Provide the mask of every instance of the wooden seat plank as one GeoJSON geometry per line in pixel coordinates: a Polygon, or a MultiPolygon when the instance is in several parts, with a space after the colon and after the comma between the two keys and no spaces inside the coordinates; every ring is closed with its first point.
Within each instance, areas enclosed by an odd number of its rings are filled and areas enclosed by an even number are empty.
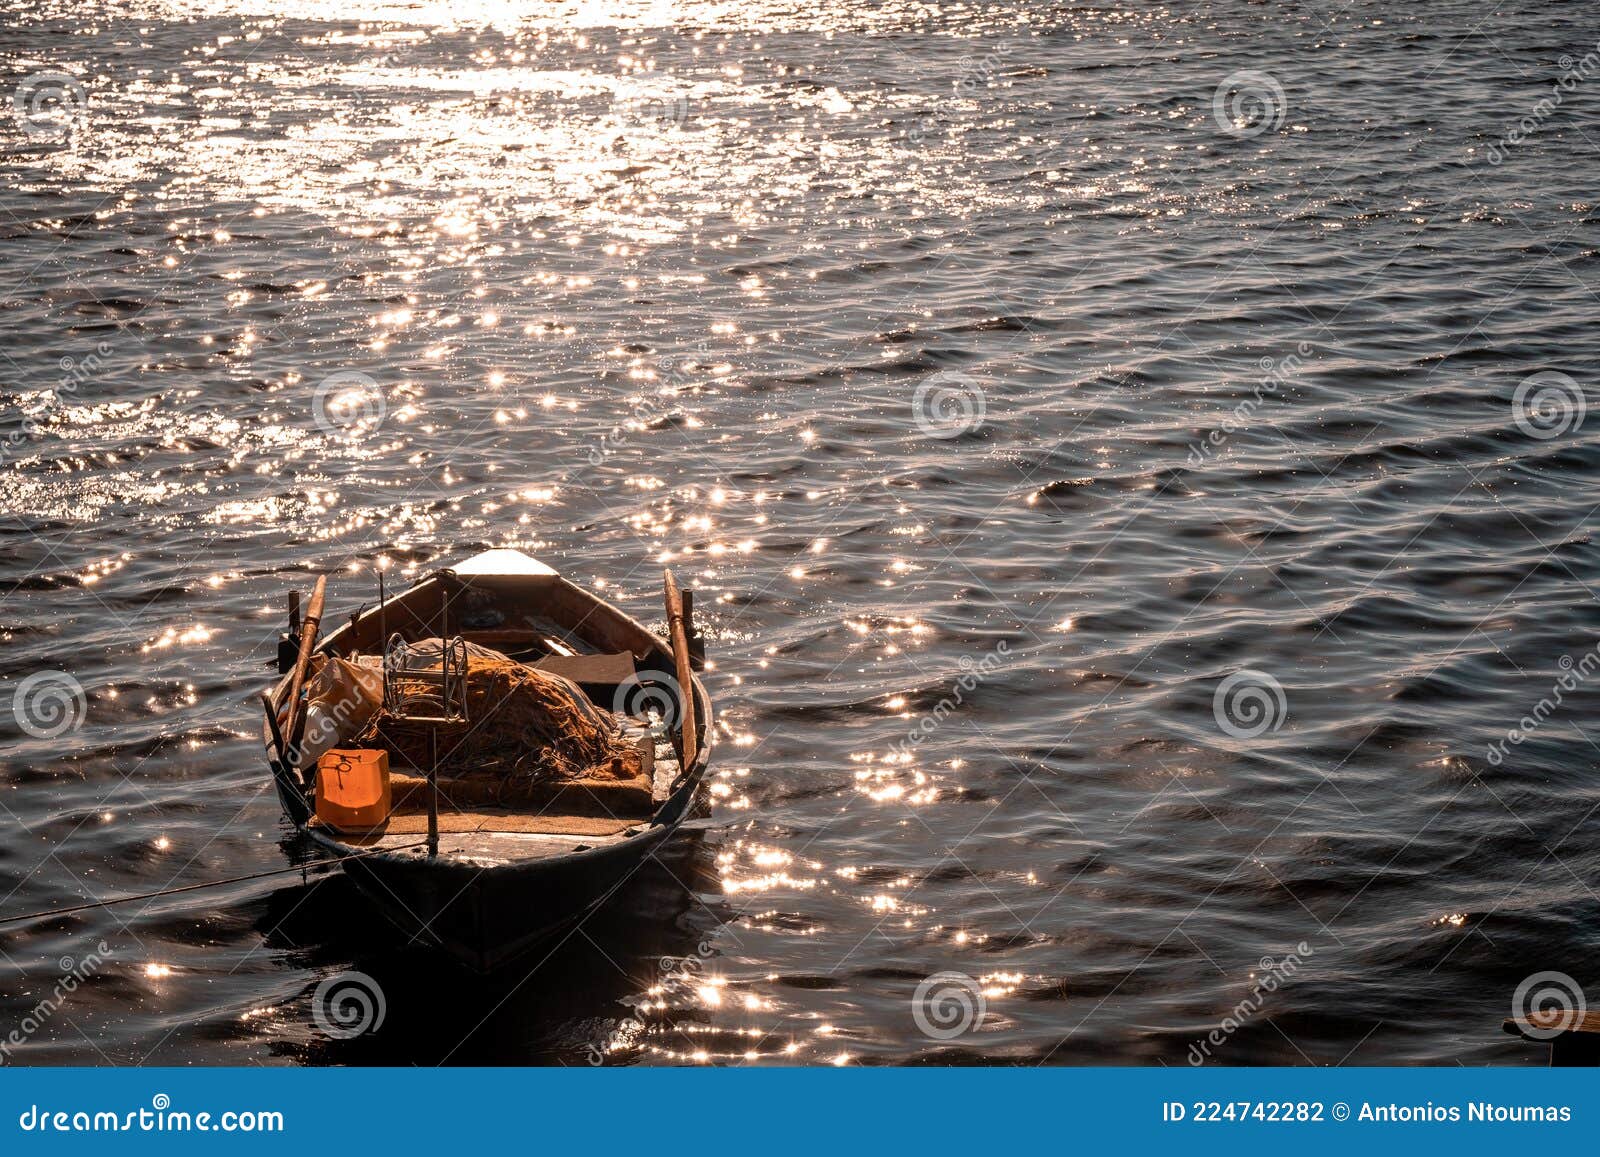
{"type": "Polygon", "coordinates": [[[611,654],[553,655],[544,657],[533,664],[535,669],[550,674],[562,676],[580,684],[597,685],[623,684],[636,674],[634,658],[629,652],[611,654]]]}

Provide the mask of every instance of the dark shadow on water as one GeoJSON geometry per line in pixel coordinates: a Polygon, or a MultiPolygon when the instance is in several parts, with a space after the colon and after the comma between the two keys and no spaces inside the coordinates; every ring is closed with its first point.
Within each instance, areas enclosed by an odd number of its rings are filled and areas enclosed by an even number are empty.
{"type": "Polygon", "coordinates": [[[599,910],[571,932],[499,972],[487,976],[471,972],[438,952],[407,945],[405,936],[373,912],[342,873],[273,895],[258,925],[269,946],[284,952],[286,961],[318,975],[292,1007],[304,1016],[308,1037],[274,1045],[277,1054],[310,1065],[521,1065],[586,1064],[599,1055],[594,1051],[631,1012],[628,1004],[656,982],[664,959],[687,957],[712,938],[727,917],[701,898],[720,889],[712,851],[704,832],[689,831],[678,834],[599,910]],[[382,1020],[375,1029],[341,1040],[315,1028],[318,984],[348,971],[364,974],[363,988],[381,993],[382,1020]]]}

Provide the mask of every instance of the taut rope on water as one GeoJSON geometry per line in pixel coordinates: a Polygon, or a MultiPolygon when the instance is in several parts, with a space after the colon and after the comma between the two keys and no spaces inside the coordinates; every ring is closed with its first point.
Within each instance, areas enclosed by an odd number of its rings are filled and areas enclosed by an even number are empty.
{"type": "Polygon", "coordinates": [[[354,854],[313,861],[300,865],[237,876],[224,879],[114,898],[19,915],[0,917],[0,926],[49,918],[141,900],[152,900],[174,895],[297,872],[302,873],[312,869],[326,867],[376,854],[402,851],[411,848],[425,846],[425,840],[390,848],[376,848],[354,854]]]}

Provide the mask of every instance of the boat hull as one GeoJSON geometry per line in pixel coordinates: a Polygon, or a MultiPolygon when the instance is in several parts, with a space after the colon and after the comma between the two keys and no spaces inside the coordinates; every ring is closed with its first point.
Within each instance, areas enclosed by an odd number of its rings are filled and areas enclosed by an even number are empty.
{"type": "MultiPolygon", "coordinates": [[[[345,858],[342,868],[357,888],[390,923],[415,943],[439,950],[475,972],[495,972],[563,936],[618,894],[675,829],[676,825],[659,825],[615,845],[552,858],[491,865],[476,865],[446,858],[430,859],[423,850],[345,858]]],[[[332,840],[324,841],[331,851],[342,847],[332,840]]]]}

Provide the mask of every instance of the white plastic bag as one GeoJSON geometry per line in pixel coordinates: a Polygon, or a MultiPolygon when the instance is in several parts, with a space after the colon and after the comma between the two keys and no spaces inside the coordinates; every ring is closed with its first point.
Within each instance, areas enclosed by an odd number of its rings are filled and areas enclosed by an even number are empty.
{"type": "Polygon", "coordinates": [[[355,740],[382,705],[383,679],[381,670],[334,657],[321,656],[320,664],[306,680],[308,704],[299,752],[300,768],[313,767],[324,752],[355,740]]]}

